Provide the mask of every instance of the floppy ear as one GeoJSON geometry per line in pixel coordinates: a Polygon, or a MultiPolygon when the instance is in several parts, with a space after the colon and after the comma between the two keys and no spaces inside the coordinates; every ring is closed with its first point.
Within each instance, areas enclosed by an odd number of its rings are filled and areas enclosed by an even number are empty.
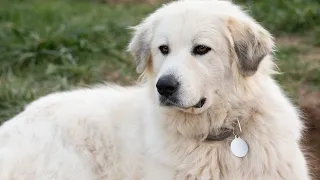
{"type": "Polygon", "coordinates": [[[134,31],[131,41],[128,46],[128,50],[134,58],[136,63],[136,70],[138,73],[142,73],[151,59],[151,48],[150,46],[152,34],[151,33],[150,23],[144,22],[140,24],[139,25],[132,28],[134,31]]]}
{"type": "Polygon", "coordinates": [[[233,47],[238,59],[237,63],[240,73],[244,76],[250,76],[254,74],[258,69],[260,63],[264,57],[272,53],[272,51],[274,44],[273,39],[269,32],[261,26],[255,22],[251,20],[240,20],[236,18],[230,17],[228,20],[228,28],[231,33],[233,40],[233,47]]]}

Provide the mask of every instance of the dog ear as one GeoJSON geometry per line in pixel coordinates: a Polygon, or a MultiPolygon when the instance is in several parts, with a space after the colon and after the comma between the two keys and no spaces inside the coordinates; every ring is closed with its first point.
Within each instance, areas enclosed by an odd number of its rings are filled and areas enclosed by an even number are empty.
{"type": "Polygon", "coordinates": [[[129,44],[127,49],[134,58],[136,63],[136,70],[138,73],[142,73],[151,59],[151,48],[150,46],[152,34],[151,35],[150,23],[147,23],[147,21],[145,21],[140,24],[132,28],[134,31],[133,36],[129,44]]]}
{"type": "Polygon", "coordinates": [[[237,63],[240,73],[244,76],[250,76],[254,74],[258,69],[260,62],[268,55],[272,53],[273,48],[274,44],[273,39],[269,32],[257,23],[251,20],[239,20],[235,18],[231,17],[228,20],[228,28],[231,33],[233,40],[233,47],[238,59],[237,63]]]}

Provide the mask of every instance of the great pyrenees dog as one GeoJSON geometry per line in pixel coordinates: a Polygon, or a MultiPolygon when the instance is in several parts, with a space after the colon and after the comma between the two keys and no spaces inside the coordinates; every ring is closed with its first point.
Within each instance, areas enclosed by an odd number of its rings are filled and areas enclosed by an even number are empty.
{"type": "Polygon", "coordinates": [[[299,112],[285,95],[272,76],[277,73],[272,59],[274,44],[273,39],[269,32],[260,25],[238,6],[229,1],[207,0],[181,0],[166,4],[151,14],[138,25],[133,27],[134,33],[128,49],[135,59],[138,73],[142,73],[141,84],[123,87],[111,84],[50,94],[35,101],[28,105],[25,110],[2,125],[0,129],[0,180],[6,180],[231,180],[310,180],[306,159],[299,142],[302,137],[303,124],[299,116],[299,112]]]}

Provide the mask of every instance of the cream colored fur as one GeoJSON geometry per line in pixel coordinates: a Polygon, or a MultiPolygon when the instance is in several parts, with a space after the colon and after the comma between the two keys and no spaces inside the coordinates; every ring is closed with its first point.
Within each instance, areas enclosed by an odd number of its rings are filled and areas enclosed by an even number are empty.
{"type": "Polygon", "coordinates": [[[50,94],[31,103],[25,110],[2,125],[0,129],[0,180],[123,180],[127,179],[134,180],[142,179],[149,180],[193,180],[309,180],[307,164],[299,144],[301,137],[302,125],[298,111],[284,94],[272,77],[275,72],[272,57],[273,40],[270,34],[237,6],[227,1],[206,0],[174,1],[148,16],[140,25],[134,27],[135,32],[128,48],[137,61],[137,71],[144,72],[145,84],[129,87],[110,85],[50,94]],[[208,100],[202,108],[181,108],[160,106],[155,84],[160,77],[169,73],[175,74],[182,83],[179,95],[182,100],[181,106],[188,107],[194,105],[202,96],[208,100]],[[230,137],[222,141],[212,142],[203,141],[209,133],[218,132],[221,127],[232,127],[237,118],[240,122],[243,130],[241,136],[249,144],[249,153],[243,158],[235,157],[230,151],[230,143],[234,137],[230,137]],[[192,55],[191,50],[194,44],[205,44],[213,49],[203,56],[192,55]],[[164,43],[169,44],[171,52],[166,56],[161,54],[157,47],[164,43]]]}

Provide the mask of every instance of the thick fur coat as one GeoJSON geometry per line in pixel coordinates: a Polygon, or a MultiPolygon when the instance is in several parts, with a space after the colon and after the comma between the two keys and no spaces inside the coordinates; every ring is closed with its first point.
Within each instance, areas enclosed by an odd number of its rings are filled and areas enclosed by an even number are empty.
{"type": "Polygon", "coordinates": [[[239,7],[227,1],[207,0],[181,0],[164,5],[145,19],[137,26],[133,27],[134,33],[128,49],[136,60],[138,72],[142,73],[142,84],[125,88],[111,84],[87,89],[81,89],[47,95],[29,104],[24,111],[6,122],[0,128],[0,180],[7,180],[135,180],[186,180],[309,180],[307,164],[299,144],[303,127],[298,111],[271,77],[276,73],[272,57],[274,45],[272,36],[239,7]],[[249,144],[249,152],[244,158],[238,158],[230,152],[230,144],[234,136],[218,141],[205,141],[208,134],[219,134],[224,127],[237,131],[236,120],[240,122],[242,129],[240,136],[249,144]],[[175,79],[179,87],[174,94],[174,98],[164,98],[159,89],[159,80],[165,76],[169,76],[175,79]]]}

